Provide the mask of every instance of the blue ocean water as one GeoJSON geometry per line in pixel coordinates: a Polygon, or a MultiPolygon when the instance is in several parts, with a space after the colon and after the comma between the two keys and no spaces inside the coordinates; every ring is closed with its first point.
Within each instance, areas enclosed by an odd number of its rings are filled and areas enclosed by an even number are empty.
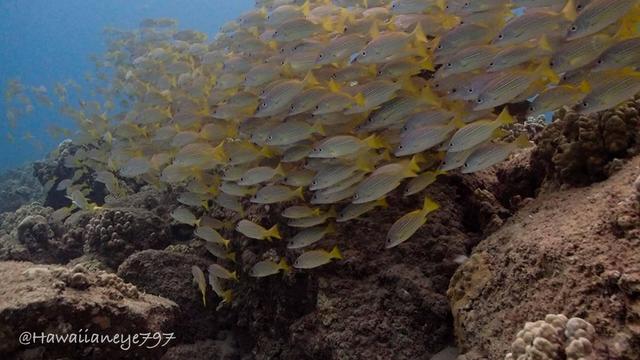
{"type": "MultiPolygon", "coordinates": [[[[44,85],[50,94],[57,82],[63,83],[68,79],[73,79],[82,86],[85,82],[84,76],[95,69],[89,58],[89,54],[101,54],[104,50],[102,31],[106,26],[121,29],[133,29],[145,18],[167,17],[177,19],[181,29],[192,29],[214,35],[222,24],[253,8],[253,0],[29,0],[0,0],[0,86],[4,87],[9,80],[15,78],[30,86],[44,85]]],[[[15,128],[9,126],[6,116],[7,105],[2,97],[0,103],[0,171],[31,161],[42,158],[58,144],[60,139],[53,139],[46,129],[52,124],[63,127],[72,127],[72,122],[56,112],[35,104],[35,110],[29,115],[20,117],[15,128]]],[[[71,104],[78,100],[70,96],[71,104]]]]}

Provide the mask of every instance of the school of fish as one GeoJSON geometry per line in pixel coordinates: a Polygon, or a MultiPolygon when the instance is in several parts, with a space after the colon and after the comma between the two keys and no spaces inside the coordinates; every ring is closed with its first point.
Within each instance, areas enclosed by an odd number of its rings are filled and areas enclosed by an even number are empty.
{"type": "MultiPolygon", "coordinates": [[[[137,31],[108,31],[109,49],[100,63],[102,84],[96,91],[104,101],[82,102],[79,110],[67,105],[67,90],[62,84],[55,91],[65,113],[75,119],[80,130],[73,140],[88,147],[67,160],[69,168],[92,168],[114,197],[123,192],[116,174],[160,187],[183,189],[178,199],[182,206],[170,213],[174,220],[195,227],[195,235],[206,243],[207,249],[227,267],[214,263],[209,269],[209,285],[225,302],[231,302],[231,292],[221,286],[240,277],[232,268],[236,257],[222,232],[231,230],[256,241],[286,241],[288,254],[256,263],[247,276],[263,277],[298,269],[312,269],[343,257],[338,248],[329,249],[318,244],[336,231],[334,223],[356,220],[379,207],[394,206],[385,200],[394,190],[413,197],[448,172],[470,173],[483,170],[507,158],[513,151],[530,145],[525,134],[507,143],[503,127],[515,122],[507,105],[528,101],[529,116],[537,116],[570,105],[587,114],[612,108],[640,93],[640,36],[638,32],[640,0],[257,0],[255,9],[222,26],[213,40],[198,31],[178,30],[170,19],[145,20],[137,31]],[[283,240],[275,220],[270,224],[258,224],[243,218],[247,203],[263,205],[286,203],[281,219],[297,233],[291,238],[283,240]],[[237,218],[218,220],[207,215],[212,205],[236,212],[237,218]]],[[[440,205],[423,196],[415,210],[399,218],[389,229],[383,246],[393,248],[408,240],[440,205]]],[[[82,196],[87,192],[71,183],[63,185],[76,207],[96,208],[82,196]]],[[[207,288],[204,272],[195,266],[193,276],[204,296],[207,288]]],[[[20,84],[12,84],[5,95],[24,102],[20,84]]],[[[46,105],[46,87],[32,90],[46,105]]]]}

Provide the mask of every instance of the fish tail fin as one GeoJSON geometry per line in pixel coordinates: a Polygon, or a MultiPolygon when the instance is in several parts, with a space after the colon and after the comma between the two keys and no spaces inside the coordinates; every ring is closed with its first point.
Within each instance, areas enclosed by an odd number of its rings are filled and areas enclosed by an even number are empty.
{"type": "Polygon", "coordinates": [[[232,291],[230,288],[222,293],[222,296],[223,302],[227,303],[231,303],[231,302],[233,298],[232,291]]]}
{"type": "Polygon", "coordinates": [[[461,120],[460,116],[457,115],[453,117],[454,118],[450,121],[449,125],[458,129],[463,127],[467,125],[461,120]]]}
{"type": "Polygon", "coordinates": [[[415,85],[411,80],[412,79],[408,77],[402,80],[401,81],[402,89],[403,89],[414,94],[418,93],[419,91],[415,85]]]}
{"type": "Polygon", "coordinates": [[[336,233],[336,229],[334,223],[333,224],[332,222],[328,224],[325,230],[326,235],[327,234],[331,234],[336,233]]]}
{"type": "Polygon", "coordinates": [[[420,153],[416,153],[418,154],[413,155],[410,162],[410,167],[415,171],[420,171],[420,167],[419,164],[422,163],[427,163],[427,158],[426,160],[425,156],[420,153]]]}
{"type": "Polygon", "coordinates": [[[445,10],[446,4],[445,5],[445,0],[436,0],[435,5],[441,10],[445,10]]]}
{"type": "Polygon", "coordinates": [[[294,192],[295,196],[302,200],[302,201],[306,200],[304,198],[303,187],[298,187],[298,188],[294,190],[294,192]]]}
{"type": "Polygon", "coordinates": [[[505,106],[499,115],[496,120],[498,124],[503,125],[507,125],[511,124],[515,122],[515,120],[510,114],[507,106],[505,106]]]}
{"type": "Polygon", "coordinates": [[[326,132],[324,128],[320,122],[317,122],[312,125],[312,129],[317,133],[324,136],[326,135],[326,132]]]}
{"type": "Polygon", "coordinates": [[[425,197],[423,205],[423,211],[427,212],[428,213],[437,210],[440,206],[439,204],[434,201],[430,198],[429,197],[425,197]]]}
{"type": "Polygon", "coordinates": [[[270,238],[268,239],[274,238],[278,239],[282,239],[280,233],[278,229],[278,225],[276,224],[266,231],[268,232],[265,233],[265,237],[270,238]]]}
{"type": "Polygon", "coordinates": [[[426,55],[425,55],[423,60],[419,63],[420,68],[422,69],[431,71],[435,71],[435,67],[434,67],[432,58],[430,56],[426,55]]]}
{"type": "Polygon", "coordinates": [[[571,21],[575,21],[577,17],[576,7],[575,0],[569,0],[565,6],[561,11],[562,15],[567,19],[571,21]]]}
{"type": "Polygon", "coordinates": [[[579,90],[584,93],[589,93],[591,90],[591,86],[587,80],[583,80],[578,87],[579,90]]]}
{"type": "Polygon", "coordinates": [[[235,281],[239,281],[237,273],[237,271],[234,271],[230,273],[230,277],[235,281]]]}
{"type": "Polygon", "coordinates": [[[539,69],[541,73],[545,76],[547,80],[554,84],[558,84],[560,82],[560,78],[558,74],[552,69],[550,67],[548,62],[543,62],[540,67],[539,69]]]}
{"type": "Polygon", "coordinates": [[[546,52],[553,52],[553,50],[548,40],[548,38],[546,34],[544,35],[542,35],[538,43],[538,47],[546,52]]]}
{"type": "Polygon", "coordinates": [[[364,96],[361,92],[358,92],[353,98],[354,101],[357,106],[363,107],[365,104],[366,100],[364,96]]]}
{"type": "Polygon", "coordinates": [[[327,85],[329,90],[332,92],[340,92],[341,88],[339,84],[333,79],[331,79],[328,83],[327,85]]]}
{"type": "Polygon", "coordinates": [[[337,217],[337,213],[334,206],[331,206],[329,210],[328,210],[326,214],[326,218],[335,218],[337,217]]]}
{"type": "Polygon", "coordinates": [[[301,11],[304,16],[306,17],[309,15],[310,9],[310,5],[309,0],[307,0],[300,8],[301,11]]]}
{"type": "Polygon", "coordinates": [[[282,258],[278,263],[277,265],[279,269],[283,270],[285,272],[289,272],[291,269],[290,265],[287,263],[286,259],[282,258]]]}
{"type": "Polygon", "coordinates": [[[524,134],[521,134],[516,138],[515,143],[518,148],[527,148],[531,146],[532,146],[526,134],[522,133],[524,134]]]}
{"type": "Polygon", "coordinates": [[[373,149],[377,149],[386,147],[382,139],[378,136],[374,134],[373,134],[363,140],[367,146],[373,149]]]}
{"type": "Polygon", "coordinates": [[[389,206],[387,200],[386,202],[386,197],[385,199],[384,197],[377,200],[376,201],[376,205],[381,207],[383,208],[387,208],[389,206]]]}
{"type": "Polygon", "coordinates": [[[316,216],[320,215],[321,212],[320,208],[315,208],[313,209],[312,209],[311,213],[316,216]]]}
{"type": "Polygon", "coordinates": [[[439,106],[441,103],[440,97],[429,87],[431,86],[425,86],[421,91],[421,96],[428,104],[433,105],[439,106]]]}
{"type": "Polygon", "coordinates": [[[303,82],[307,87],[312,86],[318,85],[320,84],[311,71],[309,71],[303,80],[303,82]]]}
{"type": "Polygon", "coordinates": [[[223,238],[222,237],[222,242],[226,249],[227,247],[227,250],[231,241],[227,239],[223,238]]]}
{"type": "Polygon", "coordinates": [[[281,176],[286,176],[285,170],[284,169],[281,163],[279,163],[275,169],[275,173],[281,176]]]}
{"type": "Polygon", "coordinates": [[[369,36],[373,39],[377,38],[380,34],[378,26],[377,21],[373,21],[373,22],[369,30],[369,36]]]}
{"type": "Polygon", "coordinates": [[[372,167],[370,163],[366,159],[364,155],[359,157],[358,158],[356,161],[356,165],[358,169],[365,172],[369,172],[372,171],[372,167]]]}
{"type": "Polygon", "coordinates": [[[235,263],[236,263],[237,259],[236,261],[236,252],[231,252],[227,254],[226,258],[235,263]]]}
{"type": "Polygon", "coordinates": [[[334,30],[334,24],[329,17],[325,17],[327,18],[322,19],[321,23],[321,27],[325,30],[330,32],[334,30]]]}
{"type": "Polygon", "coordinates": [[[422,28],[421,22],[417,22],[417,23],[411,35],[414,39],[414,45],[419,48],[422,44],[427,43],[427,39],[425,34],[422,28]]]}
{"type": "Polygon", "coordinates": [[[330,258],[335,259],[343,259],[343,257],[338,247],[336,246],[334,246],[334,247],[329,254],[330,258]]]}
{"type": "Polygon", "coordinates": [[[268,158],[274,157],[273,156],[275,155],[275,151],[271,148],[267,146],[263,146],[259,153],[268,158]]]}

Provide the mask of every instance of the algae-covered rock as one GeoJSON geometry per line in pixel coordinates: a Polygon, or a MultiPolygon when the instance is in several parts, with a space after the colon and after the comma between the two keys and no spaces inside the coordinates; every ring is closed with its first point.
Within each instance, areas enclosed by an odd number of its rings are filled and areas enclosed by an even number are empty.
{"type": "MultiPolygon", "coordinates": [[[[543,193],[523,207],[497,231],[478,244],[473,254],[456,272],[452,278],[448,293],[451,304],[458,345],[466,359],[502,359],[511,349],[513,338],[525,323],[543,318],[549,313],[560,313],[582,318],[593,325],[595,332],[589,340],[593,346],[593,359],[637,359],[640,352],[640,254],[637,250],[640,239],[640,209],[638,199],[637,181],[640,157],[634,157],[619,171],[606,180],[587,187],[575,188],[543,193]]],[[[583,355],[569,357],[570,350],[577,354],[589,347],[581,341],[572,345],[565,343],[556,349],[567,358],[579,358],[583,355]]],[[[542,340],[538,340],[540,348],[548,345],[542,340]]]]}
{"type": "Polygon", "coordinates": [[[118,275],[124,279],[134,284],[143,291],[169,299],[175,302],[181,307],[177,317],[176,334],[182,342],[191,342],[215,337],[220,330],[230,328],[232,323],[229,319],[230,314],[227,309],[216,313],[216,307],[218,300],[214,292],[209,288],[206,296],[207,306],[203,304],[202,297],[193,282],[191,268],[194,264],[205,270],[212,261],[197,256],[160,250],[146,250],[135,253],[124,261],[118,269],[118,275]]]}
{"type": "Polygon", "coordinates": [[[0,358],[21,358],[38,353],[40,359],[75,358],[89,357],[94,358],[123,358],[134,352],[141,357],[157,358],[167,349],[160,346],[152,348],[134,346],[128,351],[121,349],[120,343],[94,342],[80,344],[60,341],[40,345],[36,340],[27,341],[22,332],[54,334],[67,337],[73,334],[93,334],[131,336],[142,333],[171,333],[177,308],[176,304],[168,300],[139,292],[135,286],[124,282],[114,274],[88,271],[80,265],[71,268],[10,261],[0,263],[0,358]]]}

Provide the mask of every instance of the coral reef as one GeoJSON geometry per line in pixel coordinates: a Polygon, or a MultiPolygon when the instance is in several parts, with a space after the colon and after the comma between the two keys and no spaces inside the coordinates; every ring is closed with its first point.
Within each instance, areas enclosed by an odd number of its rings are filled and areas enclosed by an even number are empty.
{"type": "Polygon", "coordinates": [[[0,215],[0,260],[19,260],[40,263],[65,263],[71,259],[81,255],[83,242],[79,239],[72,236],[75,230],[66,229],[60,221],[56,220],[52,209],[35,204],[20,207],[15,213],[7,213],[0,215]]]}
{"type": "MultiPolygon", "coordinates": [[[[177,308],[176,304],[168,300],[139,292],[134,285],[125,283],[115,275],[103,272],[90,272],[80,265],[72,268],[9,261],[0,263],[0,275],[3,280],[0,285],[0,353],[12,358],[28,358],[36,353],[40,359],[50,359],[63,357],[78,358],[82,357],[101,358],[113,357],[122,358],[129,354],[118,343],[96,342],[79,346],[75,343],[61,341],[47,344],[40,344],[34,339],[31,344],[19,344],[19,336],[24,332],[56,334],[60,335],[96,333],[106,335],[166,332],[172,328],[177,308]]],[[[161,347],[152,348],[140,347],[130,349],[143,357],[156,358],[166,350],[161,347]]]]}
{"type": "Polygon", "coordinates": [[[640,256],[637,250],[640,225],[637,181],[640,157],[634,157],[616,173],[606,180],[586,187],[544,192],[524,206],[497,231],[479,243],[472,255],[456,272],[451,281],[448,293],[454,319],[456,340],[466,359],[498,359],[509,351],[512,337],[525,322],[541,318],[550,312],[561,313],[583,318],[595,327],[593,347],[595,358],[636,359],[640,352],[639,311],[640,256]]]}
{"type": "Polygon", "coordinates": [[[546,128],[536,140],[537,147],[533,154],[533,160],[539,163],[541,167],[545,169],[548,177],[562,183],[573,185],[586,185],[603,180],[620,167],[619,160],[628,158],[640,152],[640,98],[629,101],[613,109],[589,115],[583,115],[570,109],[564,108],[556,112],[553,123],[546,128]]]}
{"type": "Polygon", "coordinates": [[[65,140],[58,145],[57,149],[50,153],[46,159],[39,161],[33,162],[33,175],[45,189],[44,205],[57,209],[71,205],[71,201],[67,196],[66,188],[62,189],[58,189],[61,182],[66,180],[78,184],[85,184],[90,190],[87,197],[97,204],[102,204],[107,194],[104,184],[95,181],[95,173],[90,169],[82,166],[75,161],[75,157],[86,153],[85,149],[69,140],[65,140]]]}
{"type": "Polygon", "coordinates": [[[85,253],[95,254],[107,265],[116,267],[130,255],[137,251],[148,249],[158,249],[166,247],[169,243],[164,222],[152,213],[143,209],[135,208],[105,208],[92,214],[91,218],[84,227],[83,237],[85,242],[84,247],[85,253]]]}
{"type": "Polygon", "coordinates": [[[191,343],[197,340],[215,339],[220,330],[229,329],[231,325],[230,316],[227,311],[215,312],[217,300],[213,292],[209,291],[206,298],[208,306],[204,306],[197,290],[192,283],[191,267],[195,265],[205,268],[211,263],[211,259],[205,258],[190,254],[159,250],[144,250],[134,254],[119,266],[117,274],[125,280],[132,283],[145,292],[170,299],[179,305],[175,330],[180,341],[191,343]]]}
{"type": "Polygon", "coordinates": [[[42,187],[35,177],[32,174],[30,166],[26,165],[18,168],[6,170],[0,173],[0,213],[13,211],[17,210],[20,206],[36,202],[42,203],[44,199],[44,195],[42,187]]]}
{"type": "Polygon", "coordinates": [[[511,347],[511,352],[505,356],[505,360],[532,360],[536,359],[545,360],[595,360],[592,343],[595,332],[594,326],[580,318],[568,318],[561,314],[549,314],[543,320],[525,323],[523,330],[519,331],[511,347]]]}

